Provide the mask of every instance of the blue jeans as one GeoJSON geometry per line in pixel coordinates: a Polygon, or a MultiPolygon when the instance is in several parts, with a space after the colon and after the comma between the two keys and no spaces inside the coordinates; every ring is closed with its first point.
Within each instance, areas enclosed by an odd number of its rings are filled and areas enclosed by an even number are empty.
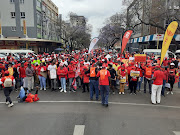
{"type": "Polygon", "coordinates": [[[109,90],[110,90],[109,85],[100,85],[101,96],[102,100],[102,104],[106,104],[104,105],[108,104],[109,90]]]}
{"type": "Polygon", "coordinates": [[[90,99],[93,99],[94,92],[95,90],[96,96],[96,100],[100,99],[99,98],[99,90],[98,86],[99,86],[98,80],[90,80],[90,99]]]}
{"type": "Polygon", "coordinates": [[[45,90],[46,86],[46,78],[42,76],[38,76],[40,81],[40,85],[42,89],[43,87],[45,90]]]}
{"type": "Polygon", "coordinates": [[[161,94],[164,95],[165,89],[166,80],[163,80],[163,84],[161,94]]]}
{"type": "Polygon", "coordinates": [[[140,81],[137,82],[137,90],[140,90],[141,89],[141,85],[143,80],[143,77],[140,77],[140,81]]]}
{"type": "Polygon", "coordinates": [[[178,88],[180,88],[180,78],[179,76],[178,88]]]}
{"type": "Polygon", "coordinates": [[[61,78],[60,82],[61,80],[61,85],[62,89],[66,91],[66,79],[65,78],[61,78]]]}
{"type": "Polygon", "coordinates": [[[72,85],[74,78],[69,78],[69,90],[72,91],[73,89],[72,85]]]}
{"type": "Polygon", "coordinates": [[[20,86],[23,86],[24,78],[20,78],[20,86]]]}

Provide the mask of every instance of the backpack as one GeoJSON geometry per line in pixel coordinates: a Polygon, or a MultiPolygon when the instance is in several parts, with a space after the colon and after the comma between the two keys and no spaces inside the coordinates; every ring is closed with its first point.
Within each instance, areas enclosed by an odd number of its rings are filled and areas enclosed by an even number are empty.
{"type": "Polygon", "coordinates": [[[12,87],[12,82],[13,84],[11,77],[10,79],[9,77],[5,79],[4,83],[4,87],[12,87]]]}

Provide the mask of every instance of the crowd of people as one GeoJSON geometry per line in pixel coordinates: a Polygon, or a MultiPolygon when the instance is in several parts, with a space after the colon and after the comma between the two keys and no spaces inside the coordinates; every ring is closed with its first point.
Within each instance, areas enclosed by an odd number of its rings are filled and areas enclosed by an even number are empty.
{"type": "MultiPolygon", "coordinates": [[[[47,90],[63,92],[65,93],[70,92],[75,92],[82,89],[82,93],[86,92],[90,92],[90,100],[94,100],[93,98],[95,94],[95,100],[99,100],[101,95],[102,105],[108,108],[108,101],[109,93],[116,94],[118,91],[118,94],[123,95],[128,92],[135,95],[142,90],[141,87],[143,81],[144,83],[144,93],[148,92],[146,87],[148,82],[149,94],[151,94],[151,100],[152,104],[159,104],[161,100],[161,95],[164,96],[167,94],[173,94],[173,89],[174,83],[178,82],[179,89],[180,87],[179,76],[176,74],[180,72],[179,68],[180,64],[175,58],[165,58],[161,66],[160,65],[160,58],[156,59],[154,55],[152,54],[146,57],[146,62],[136,62],[132,59],[129,59],[134,57],[134,53],[131,54],[127,52],[123,55],[119,53],[109,52],[105,52],[100,49],[95,51],[89,55],[87,50],[83,50],[78,53],[74,53],[69,54],[65,53],[55,54],[53,51],[52,54],[45,53],[34,56],[30,53],[28,58],[22,57],[22,55],[18,61],[14,59],[10,53],[5,61],[5,59],[0,59],[0,85],[1,83],[6,97],[6,103],[10,108],[14,105],[10,97],[10,93],[14,90],[18,93],[20,91],[19,97],[21,102],[28,101],[27,98],[31,92],[36,89],[36,90],[35,95],[39,94],[38,93],[38,88],[35,86],[39,86],[40,90],[47,90]],[[128,86],[129,91],[124,88],[128,86]]],[[[36,99],[36,101],[40,99],[36,99]]]]}

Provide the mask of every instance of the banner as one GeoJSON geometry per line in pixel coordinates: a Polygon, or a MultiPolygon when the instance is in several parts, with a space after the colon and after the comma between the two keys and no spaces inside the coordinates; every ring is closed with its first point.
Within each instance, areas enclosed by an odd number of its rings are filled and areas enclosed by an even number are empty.
{"type": "Polygon", "coordinates": [[[162,46],[161,54],[161,58],[160,65],[161,65],[164,59],[166,53],[168,49],[174,35],[178,26],[178,22],[174,21],[170,23],[165,33],[165,34],[162,46]]]}
{"type": "Polygon", "coordinates": [[[122,43],[122,47],[121,52],[122,54],[124,50],[125,49],[128,42],[133,32],[132,30],[127,30],[129,31],[126,31],[123,37],[122,43]]]}
{"type": "Polygon", "coordinates": [[[91,51],[99,40],[99,38],[94,38],[91,42],[90,44],[88,53],[92,52],[91,51]]]}
{"type": "Polygon", "coordinates": [[[27,21],[23,20],[23,27],[24,35],[26,35],[27,34],[26,29],[26,22],[27,21]]]}
{"type": "Polygon", "coordinates": [[[122,59],[121,62],[123,62],[125,65],[127,67],[129,63],[129,59],[122,59]]]}
{"type": "Polygon", "coordinates": [[[131,69],[130,76],[133,77],[139,77],[140,73],[140,71],[132,71],[131,69]]]}
{"type": "Polygon", "coordinates": [[[146,62],[146,54],[136,54],[134,55],[135,59],[135,62],[146,62]]]}

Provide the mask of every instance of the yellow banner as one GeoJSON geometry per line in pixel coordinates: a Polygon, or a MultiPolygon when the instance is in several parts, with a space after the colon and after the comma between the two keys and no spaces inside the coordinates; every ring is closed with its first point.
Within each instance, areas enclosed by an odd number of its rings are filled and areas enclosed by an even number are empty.
{"type": "Polygon", "coordinates": [[[26,35],[27,34],[26,29],[26,22],[27,21],[23,20],[23,27],[24,35],[26,35]]]}
{"type": "Polygon", "coordinates": [[[120,62],[123,62],[127,67],[129,63],[129,60],[127,59],[122,59],[122,61],[120,62]]]}
{"type": "Polygon", "coordinates": [[[166,31],[163,42],[162,47],[161,54],[161,58],[160,65],[161,65],[164,59],[166,53],[168,49],[174,35],[176,31],[178,26],[178,22],[174,21],[170,23],[166,31]]]}

